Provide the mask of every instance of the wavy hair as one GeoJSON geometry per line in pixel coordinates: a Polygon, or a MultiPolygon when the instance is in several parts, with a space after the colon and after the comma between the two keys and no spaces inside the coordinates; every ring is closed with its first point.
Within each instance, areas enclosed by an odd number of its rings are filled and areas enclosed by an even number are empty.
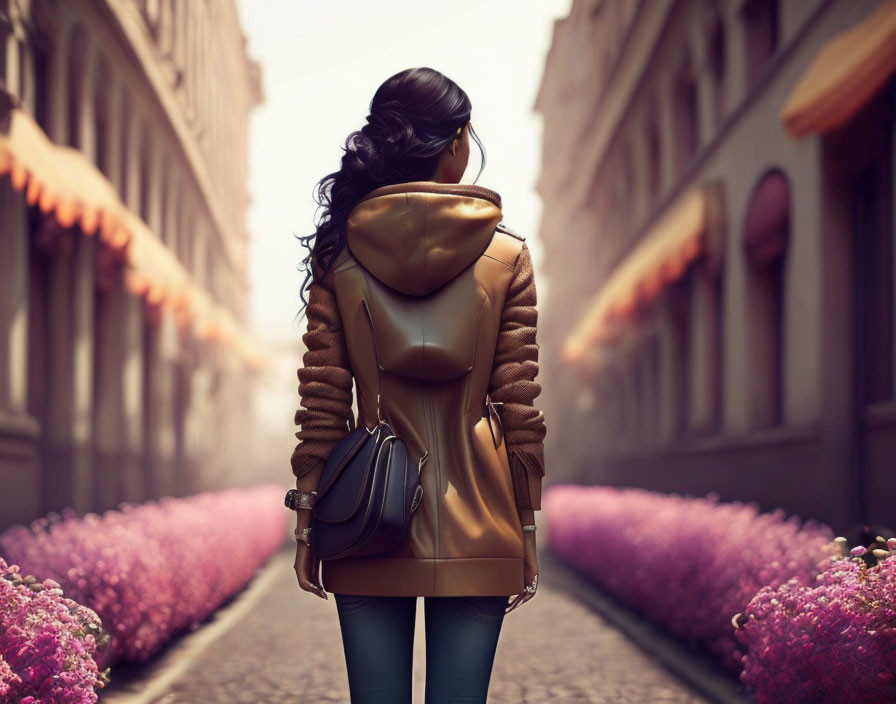
{"type": "MultiPolygon", "coordinates": [[[[456,136],[457,130],[470,120],[472,106],[467,94],[452,80],[431,67],[409,68],[392,76],[379,86],[370,103],[367,124],[347,137],[339,170],[327,175],[316,184],[313,198],[319,207],[315,233],[297,237],[309,253],[302,261],[307,275],[299,291],[303,305],[297,317],[307,308],[307,301],[302,294],[310,280],[317,281],[326,276],[334,259],[346,243],[346,224],[349,213],[360,200],[371,191],[382,186],[429,179],[434,175],[441,155],[456,136]]],[[[470,124],[470,132],[481,153],[481,164],[477,180],[485,166],[485,149],[470,124]]]]}

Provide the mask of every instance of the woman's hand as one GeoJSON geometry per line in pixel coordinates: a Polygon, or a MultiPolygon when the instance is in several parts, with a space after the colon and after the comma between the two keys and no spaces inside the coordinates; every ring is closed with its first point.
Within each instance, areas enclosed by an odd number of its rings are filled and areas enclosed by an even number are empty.
{"type": "Polygon", "coordinates": [[[320,560],[313,553],[309,545],[303,542],[297,541],[297,550],[294,568],[301,588],[306,591],[310,592],[324,599],[328,599],[327,594],[320,583],[319,578],[319,570],[320,560]]]}
{"type": "MultiPolygon", "coordinates": [[[[531,585],[535,577],[538,573],[538,563],[536,551],[535,531],[530,532],[526,531],[524,539],[524,577],[526,585],[531,585]]],[[[524,589],[520,593],[513,598],[505,612],[508,613],[522,604],[528,601],[536,595],[529,592],[524,589]]]]}

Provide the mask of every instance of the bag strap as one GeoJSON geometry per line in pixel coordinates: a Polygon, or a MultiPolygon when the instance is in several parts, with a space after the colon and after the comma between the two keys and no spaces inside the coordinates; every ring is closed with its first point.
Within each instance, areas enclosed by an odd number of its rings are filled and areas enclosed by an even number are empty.
{"type": "Polygon", "coordinates": [[[382,423],[384,419],[381,412],[381,402],[382,388],[381,367],[377,339],[375,332],[375,328],[371,312],[365,297],[362,302],[370,324],[373,335],[373,345],[375,356],[375,363],[378,383],[377,402],[377,417],[378,423],[382,423]]]}
{"type": "MultiPolygon", "coordinates": [[[[377,418],[378,424],[386,422],[382,412],[382,367],[381,367],[378,347],[372,315],[366,299],[362,299],[363,304],[373,333],[376,372],[377,372],[378,387],[377,398],[377,418]]],[[[424,463],[428,457],[429,448],[427,449],[418,461],[418,476],[420,475],[424,463]]]]}

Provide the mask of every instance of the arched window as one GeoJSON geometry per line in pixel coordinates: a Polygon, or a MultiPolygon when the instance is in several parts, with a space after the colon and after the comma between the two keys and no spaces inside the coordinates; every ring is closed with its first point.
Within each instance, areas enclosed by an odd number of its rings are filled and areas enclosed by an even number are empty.
{"type": "Polygon", "coordinates": [[[783,389],[785,266],[790,227],[790,202],[789,185],[785,175],[780,169],[772,169],[763,175],[752,192],[744,223],[743,243],[747,264],[747,316],[750,369],[750,420],[754,428],[776,426],[783,422],[783,389]]]}

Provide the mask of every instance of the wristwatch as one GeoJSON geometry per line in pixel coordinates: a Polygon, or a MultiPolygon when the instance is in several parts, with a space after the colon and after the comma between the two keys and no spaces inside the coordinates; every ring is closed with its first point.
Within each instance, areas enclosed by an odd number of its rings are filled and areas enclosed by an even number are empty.
{"type": "Polygon", "coordinates": [[[300,529],[296,528],[294,532],[295,538],[297,542],[303,542],[309,546],[311,546],[311,542],[310,538],[312,530],[312,527],[307,527],[300,529]]]}
{"type": "Polygon", "coordinates": [[[289,489],[286,493],[284,501],[286,507],[292,510],[307,509],[312,509],[317,495],[317,491],[307,492],[301,491],[297,489],[289,489]]]}

